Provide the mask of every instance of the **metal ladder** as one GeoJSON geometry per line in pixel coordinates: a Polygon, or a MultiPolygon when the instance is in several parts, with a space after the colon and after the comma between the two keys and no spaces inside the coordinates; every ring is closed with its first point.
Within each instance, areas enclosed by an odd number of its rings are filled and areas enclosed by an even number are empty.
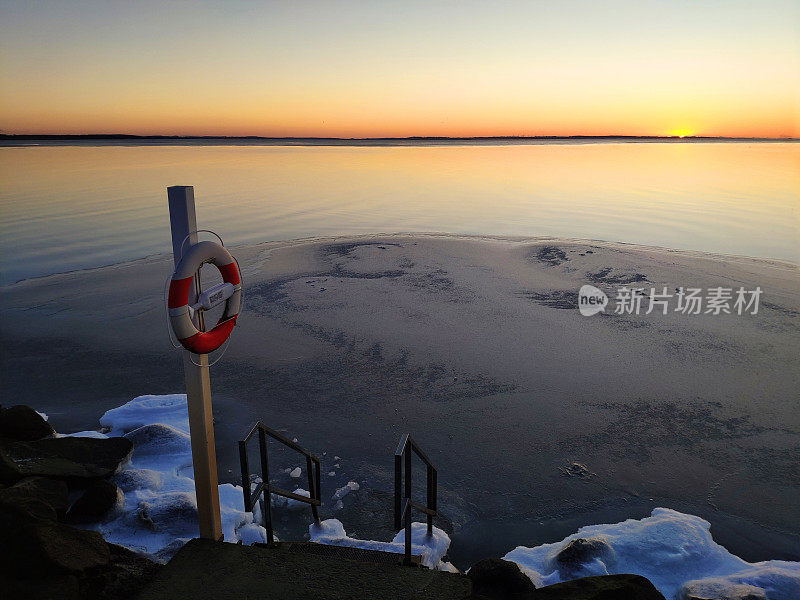
{"type": "MultiPolygon", "coordinates": [[[[318,508],[321,504],[320,461],[317,456],[259,421],[252,427],[243,440],[238,441],[245,512],[252,512],[256,502],[261,502],[268,547],[276,547],[271,507],[271,494],[310,504],[314,521],[319,526],[318,508]],[[306,497],[270,484],[267,442],[269,437],[305,456],[310,497],[306,497]],[[261,474],[262,481],[251,491],[247,443],[258,433],[261,474]]],[[[431,461],[409,434],[403,434],[394,456],[395,483],[394,504],[394,531],[405,528],[405,543],[402,564],[411,566],[419,564],[419,557],[412,555],[412,508],[427,515],[427,536],[433,535],[433,520],[437,515],[438,472],[431,461]],[[412,500],[412,454],[416,454],[426,466],[427,473],[426,504],[412,500]]],[[[297,546],[301,543],[291,543],[297,546]]]]}

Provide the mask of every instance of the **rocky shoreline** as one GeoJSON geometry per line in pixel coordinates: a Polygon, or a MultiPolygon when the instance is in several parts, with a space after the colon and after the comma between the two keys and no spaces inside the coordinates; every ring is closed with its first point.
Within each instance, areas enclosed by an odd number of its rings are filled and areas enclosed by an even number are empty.
{"type": "MultiPolygon", "coordinates": [[[[197,538],[193,480],[178,473],[191,465],[185,395],[141,396],[105,414],[100,420],[105,432],[86,431],[60,436],[48,422],[46,416],[27,406],[0,407],[0,587],[4,599],[87,599],[220,598],[247,596],[252,590],[285,600],[307,598],[309,591],[322,598],[413,598],[429,596],[408,595],[408,586],[420,575],[396,564],[377,567],[374,557],[319,557],[316,543],[286,542],[267,548],[258,516],[240,511],[242,489],[227,483],[219,486],[226,542],[213,542],[197,538]],[[299,555],[285,548],[300,547],[299,555]]],[[[532,547],[519,546],[502,558],[479,559],[464,575],[446,560],[450,537],[437,527],[433,539],[424,538],[425,524],[413,523],[419,529],[412,546],[428,557],[429,577],[456,599],[598,600],[610,598],[646,600],[776,600],[795,597],[800,584],[798,564],[782,561],[747,563],[714,542],[706,520],[659,507],[646,519],[585,527],[559,542],[532,547]]],[[[348,537],[341,522],[332,517],[310,528],[311,542],[382,554],[395,543],[402,545],[402,532],[391,543],[348,537]]]]}
{"type": "Polygon", "coordinates": [[[59,436],[41,415],[29,407],[20,405],[0,410],[0,579],[5,598],[89,599],[121,599],[133,597],[157,572],[160,565],[124,547],[106,542],[100,533],[79,528],[74,525],[102,520],[119,508],[123,492],[109,479],[125,465],[133,452],[133,443],[121,437],[103,439],[59,436]]]}
{"type": "MultiPolygon", "coordinates": [[[[128,466],[135,444],[126,437],[80,437],[60,436],[40,413],[25,405],[0,408],[0,585],[6,597],[17,599],[102,600],[134,598],[154,592],[169,593],[170,580],[158,577],[167,567],[123,546],[107,542],[99,532],[79,527],[112,519],[122,510],[125,495],[112,479],[128,466]]],[[[536,588],[514,563],[500,559],[486,559],[476,564],[462,585],[472,590],[471,598],[539,598],[536,588]]],[[[657,599],[662,597],[645,578],[634,576],[613,576],[609,578],[586,578],[575,591],[565,586],[566,596],[558,591],[563,585],[551,586],[544,598],[594,597],[595,593],[611,590],[657,599]]],[[[354,568],[346,562],[330,566],[345,570],[354,568]]],[[[226,545],[211,549],[216,554],[222,553],[226,545]]],[[[194,546],[189,544],[186,551],[191,553],[194,546]]]]}

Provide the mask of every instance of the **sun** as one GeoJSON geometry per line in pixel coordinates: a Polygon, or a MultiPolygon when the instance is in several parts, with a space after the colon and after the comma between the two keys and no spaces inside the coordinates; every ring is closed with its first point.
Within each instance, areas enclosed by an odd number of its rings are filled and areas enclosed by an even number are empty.
{"type": "Polygon", "coordinates": [[[694,131],[690,129],[686,128],[681,128],[671,131],[669,135],[672,137],[677,137],[681,138],[690,137],[695,135],[694,131]]]}

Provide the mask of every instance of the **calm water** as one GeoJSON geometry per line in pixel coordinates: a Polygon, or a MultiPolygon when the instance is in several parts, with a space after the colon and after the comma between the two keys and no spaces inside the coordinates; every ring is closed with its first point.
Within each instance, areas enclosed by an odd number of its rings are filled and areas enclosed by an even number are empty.
{"type": "Polygon", "coordinates": [[[367,147],[232,145],[79,145],[0,147],[0,282],[107,264],[170,251],[165,188],[170,185],[194,185],[200,226],[217,230],[228,244],[318,236],[380,232],[435,232],[588,238],[800,261],[800,145],[789,143],[692,143],[585,143],[367,147]]]}

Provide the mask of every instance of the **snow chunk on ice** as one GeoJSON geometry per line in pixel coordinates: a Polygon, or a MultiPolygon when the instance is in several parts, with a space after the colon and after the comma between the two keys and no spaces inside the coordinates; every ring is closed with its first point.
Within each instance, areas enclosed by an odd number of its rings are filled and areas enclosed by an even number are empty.
{"type": "Polygon", "coordinates": [[[695,585],[719,583],[721,577],[729,584],[749,584],[766,590],[770,584],[769,600],[788,600],[798,595],[784,595],[783,590],[799,589],[800,583],[800,564],[781,561],[769,561],[752,565],[733,555],[713,540],[708,522],[699,517],[664,508],[655,508],[650,517],[639,520],[630,519],[620,523],[586,526],[559,542],[530,548],[520,546],[505,555],[504,559],[516,562],[537,585],[548,585],[579,576],[630,573],[645,576],[668,598],[676,598],[685,581],[695,585]],[[567,544],[578,538],[603,540],[613,552],[590,555],[589,560],[567,574],[555,558],[567,544]],[[715,578],[713,582],[706,578],[715,578]]]}
{"type": "MultiPolygon", "coordinates": [[[[287,508],[290,510],[297,510],[311,505],[295,499],[289,498],[287,502],[287,508]]],[[[293,493],[297,495],[304,496],[310,498],[310,492],[301,488],[296,488],[293,493]]]]}
{"type": "MultiPolygon", "coordinates": [[[[449,536],[442,530],[433,526],[433,535],[427,536],[427,523],[413,522],[411,534],[412,547],[416,546],[424,548],[422,555],[422,564],[431,568],[437,566],[447,551],[451,542],[449,536]]],[[[405,529],[403,529],[393,538],[393,543],[404,545],[405,541],[405,529]]]]}
{"type": "Polygon", "coordinates": [[[324,538],[329,539],[340,539],[346,537],[346,533],[342,523],[337,519],[328,519],[320,522],[319,525],[312,523],[309,528],[310,538],[312,542],[316,542],[320,539],[324,538]]]}
{"type": "Polygon", "coordinates": [[[301,474],[301,467],[298,466],[289,472],[290,477],[295,478],[299,478],[301,474]]]}
{"type": "Polygon", "coordinates": [[[356,491],[360,488],[359,484],[353,481],[349,481],[346,485],[342,487],[337,489],[333,496],[333,499],[340,500],[347,495],[350,491],[356,491]]]}

